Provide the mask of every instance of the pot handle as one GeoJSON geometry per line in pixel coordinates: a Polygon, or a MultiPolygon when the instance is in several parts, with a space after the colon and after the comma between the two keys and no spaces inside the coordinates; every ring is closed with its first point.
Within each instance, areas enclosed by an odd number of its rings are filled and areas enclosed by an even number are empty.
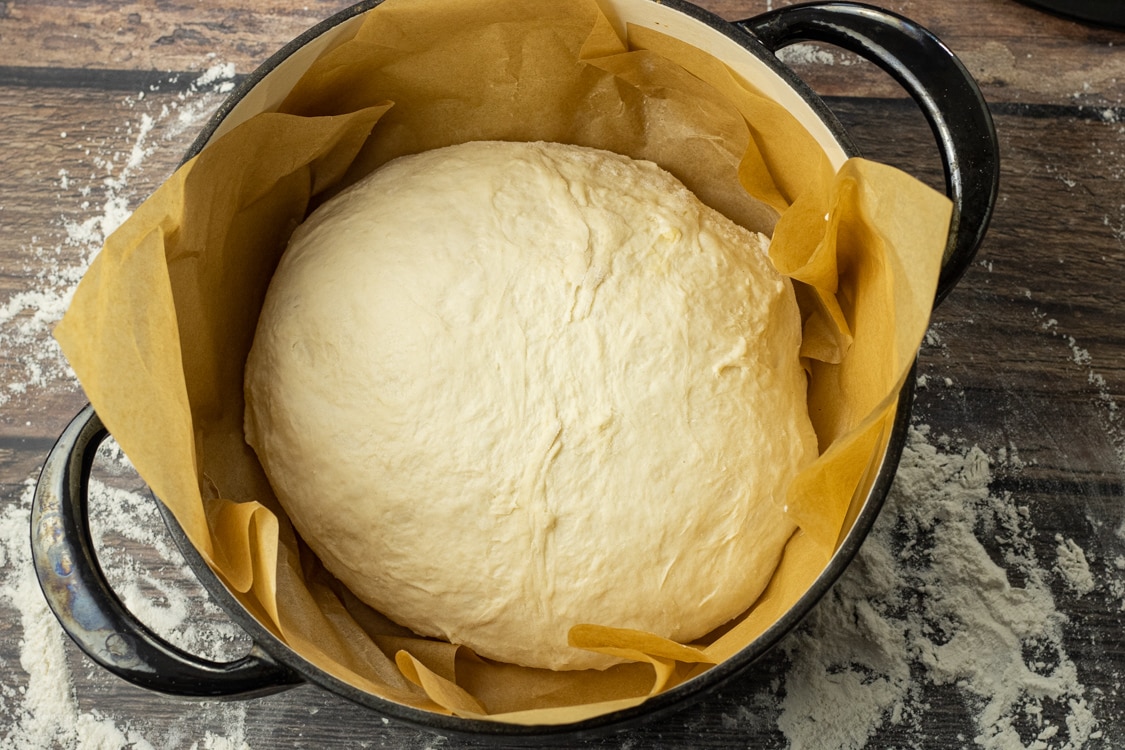
{"type": "Polygon", "coordinates": [[[735,24],[754,35],[772,52],[799,41],[824,41],[859,55],[888,72],[919,104],[937,139],[945,173],[946,192],[953,202],[951,225],[935,300],[935,307],[948,295],[975,256],[992,216],[999,188],[999,144],[991,114],[974,79],[953,53],[932,33],[900,15],[866,5],[848,2],[826,2],[785,6],[735,24]]]}
{"type": "Polygon", "coordinates": [[[31,516],[31,538],[34,567],[48,604],[70,638],[98,665],[135,685],[168,694],[205,697],[250,697],[278,692],[303,682],[299,674],[275,661],[255,643],[247,655],[227,663],[214,662],[188,653],[161,639],[129,612],[111,588],[98,562],[88,522],[88,483],[95,454],[108,432],[89,404],[71,421],[48,456],[36,486],[31,516]]]}

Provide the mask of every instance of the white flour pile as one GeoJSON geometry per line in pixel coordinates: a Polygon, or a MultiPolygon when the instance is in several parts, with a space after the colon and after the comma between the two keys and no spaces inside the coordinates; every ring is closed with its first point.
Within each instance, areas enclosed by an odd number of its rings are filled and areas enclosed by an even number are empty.
{"type": "MultiPolygon", "coordinates": [[[[1125,554],[1115,560],[1116,579],[1099,582],[1082,547],[1074,539],[1055,537],[1053,559],[1037,559],[1033,543],[1038,537],[1032,517],[1020,498],[990,491],[990,457],[976,447],[960,448],[920,427],[911,433],[895,486],[877,525],[853,565],[801,628],[781,644],[789,664],[774,685],[756,693],[732,715],[723,715],[723,728],[752,744],[821,750],[862,748],[870,742],[886,747],[928,747],[938,722],[929,699],[938,690],[957,697],[964,709],[949,725],[971,716],[973,727],[958,743],[993,750],[1082,748],[1106,740],[1063,638],[1067,622],[1050,588],[1079,598],[1103,587],[1125,603],[1125,554]]],[[[176,748],[234,750],[249,747],[256,730],[269,737],[271,715],[259,704],[182,701],[136,692],[136,700],[159,702],[174,720],[145,720],[98,710],[98,693],[122,687],[72,649],[43,601],[29,563],[28,522],[32,480],[0,503],[0,620],[18,643],[19,662],[0,663],[0,750],[32,748],[176,748]]],[[[17,355],[17,363],[0,371],[0,405],[30,404],[47,389],[77,388],[48,334],[64,310],[74,287],[105,235],[120,223],[137,199],[129,183],[144,171],[157,131],[165,138],[194,133],[229,83],[228,65],[210,70],[176,106],[142,114],[130,125],[134,144],[124,153],[90,153],[91,162],[105,177],[95,188],[78,186],[75,176],[58,175],[64,198],[103,195],[83,220],[62,219],[59,244],[34,251],[48,272],[35,279],[35,288],[0,301],[0,345],[17,355]]],[[[158,632],[188,650],[222,660],[245,646],[237,631],[204,600],[165,533],[149,497],[139,489],[122,456],[107,450],[93,491],[92,524],[110,575],[129,607],[158,632]]],[[[1114,401],[1103,389],[1108,438],[1122,446],[1114,401]]],[[[267,699],[317,721],[305,695],[267,699]]],[[[1019,466],[1014,446],[991,457],[992,465],[1019,466]]],[[[1070,341],[1074,364],[1089,368],[1088,358],[1070,341]]],[[[139,96],[125,103],[133,110],[144,100],[139,96]]]]}
{"type": "MultiPolygon", "coordinates": [[[[67,309],[75,287],[106,237],[125,221],[139,197],[130,184],[143,173],[146,158],[163,143],[179,143],[185,134],[193,136],[224,95],[233,88],[234,65],[220,64],[209,68],[177,95],[161,97],[168,101],[155,112],[146,111],[145,91],[123,101],[123,108],[141,111],[137,120],[126,122],[121,128],[133,141],[128,151],[103,151],[93,144],[84,145],[92,175],[82,179],[62,168],[57,175],[62,216],[52,241],[32,236],[30,248],[40,270],[35,288],[22,291],[0,302],[0,347],[13,356],[14,363],[0,368],[0,406],[27,390],[73,383],[69,369],[49,337],[49,331],[67,309]],[[160,137],[154,144],[153,131],[159,131],[160,137]]],[[[58,136],[71,142],[82,139],[80,133],[60,132],[58,136]]]]}
{"type": "MultiPolygon", "coordinates": [[[[57,176],[62,215],[51,239],[33,237],[29,248],[41,269],[32,288],[0,301],[0,344],[12,357],[0,371],[0,407],[22,398],[29,404],[46,389],[77,390],[74,378],[50,336],[50,330],[66,309],[74,288],[106,236],[124,221],[138,197],[130,184],[143,173],[148,154],[194,133],[232,85],[233,65],[217,65],[206,71],[179,94],[159,96],[165,103],[157,109],[143,91],[121,103],[135,119],[121,128],[133,141],[125,152],[105,151],[93,143],[83,144],[94,176],[87,185],[63,170],[57,176]]],[[[236,750],[244,747],[244,703],[183,702],[176,705],[183,729],[166,727],[158,733],[129,719],[82,708],[74,691],[75,669],[95,669],[76,655],[46,605],[32,571],[29,546],[29,510],[34,481],[30,478],[16,497],[4,497],[0,506],[0,614],[19,641],[19,663],[0,663],[5,677],[0,686],[0,750],[35,748],[195,748],[199,750],[236,750]]],[[[127,605],[150,627],[176,645],[210,658],[228,658],[239,650],[240,633],[204,599],[163,528],[149,497],[140,492],[123,456],[106,448],[99,462],[99,477],[91,485],[91,522],[103,565],[127,605]],[[125,549],[151,549],[153,560],[132,558],[125,549]]],[[[58,137],[80,142],[81,134],[60,133],[58,137]]]]}
{"type": "MultiPolygon", "coordinates": [[[[19,665],[5,665],[7,676],[0,691],[0,725],[7,727],[0,739],[0,750],[61,747],[90,749],[182,747],[234,750],[244,747],[245,703],[221,704],[185,701],[176,707],[189,727],[215,725],[189,738],[159,733],[126,717],[107,716],[96,709],[82,710],[74,693],[72,669],[89,666],[66,656],[69,644],[42,597],[31,565],[28,537],[29,508],[34,485],[29,480],[18,502],[6,506],[0,514],[0,611],[15,610],[22,630],[19,665]]],[[[179,554],[160,531],[151,498],[94,481],[91,486],[91,520],[102,562],[126,605],[145,623],[180,648],[212,658],[230,658],[230,646],[238,641],[239,632],[221,619],[190,584],[190,573],[168,576],[168,567],[175,571],[179,554]],[[160,559],[171,561],[159,577],[153,576],[154,568],[140,564],[122,551],[120,541],[155,550],[160,559]]]]}
{"type": "MultiPolygon", "coordinates": [[[[996,750],[1023,748],[1079,748],[1101,735],[1062,639],[1066,618],[1056,608],[1049,584],[1051,564],[1038,562],[1030,544],[1035,532],[1027,511],[1014,497],[991,495],[989,458],[977,448],[948,452],[932,445],[926,428],[912,430],[893,489],[879,520],[854,562],[799,635],[785,641],[790,662],[779,725],[794,748],[860,748],[875,734],[903,724],[907,735],[922,741],[929,707],[921,698],[923,689],[954,685],[974,716],[976,735],[963,737],[965,744],[996,750]]],[[[1081,550],[1070,540],[1060,540],[1059,565],[1065,567],[1067,582],[1088,592],[1093,584],[1081,550]]]]}

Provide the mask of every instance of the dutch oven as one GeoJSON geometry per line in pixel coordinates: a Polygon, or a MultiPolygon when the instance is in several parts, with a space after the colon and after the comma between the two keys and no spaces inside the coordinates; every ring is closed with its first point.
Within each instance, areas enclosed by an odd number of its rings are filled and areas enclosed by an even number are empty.
{"type": "MultiPolygon", "coordinates": [[[[172,695],[245,697],[268,694],[311,682],[383,715],[433,732],[532,744],[545,740],[576,740],[635,725],[678,710],[739,677],[801,621],[849,564],[869,531],[892,483],[908,429],[914,377],[908,377],[901,389],[893,429],[857,517],[825,569],[795,606],[738,654],[686,682],[633,707],[564,725],[518,725],[437,714],[394,703],[353,687],[306,661],[274,636],[236,601],[194,548],[171,514],[158,502],[170,530],[199,581],[254,642],[248,654],[228,663],[215,663],[175,648],[143,625],[115,596],[98,564],[87,520],[87,485],[95,454],[108,433],[91,407],[84,408],[66,428],[46,460],[35,493],[31,525],[35,569],[49,604],[70,637],[96,663],[133,684],[172,695]]],[[[682,0],[605,0],[621,20],[656,28],[707,51],[764,89],[802,121],[837,166],[859,152],[824,102],[775,55],[787,45],[807,41],[831,43],[873,62],[893,76],[919,105],[935,134],[945,174],[946,193],[953,202],[952,220],[934,304],[941,303],[973,259],[988,225],[998,192],[998,143],[990,113],[973,78],[951,51],[929,31],[898,15],[866,5],[836,2],[786,6],[743,21],[729,22],[682,0]]],[[[188,159],[203,150],[213,138],[279,99],[278,80],[292,80],[310,64],[315,52],[356,25],[381,0],[366,0],[318,24],[288,44],[242,82],[216,113],[189,151],[188,159]]]]}

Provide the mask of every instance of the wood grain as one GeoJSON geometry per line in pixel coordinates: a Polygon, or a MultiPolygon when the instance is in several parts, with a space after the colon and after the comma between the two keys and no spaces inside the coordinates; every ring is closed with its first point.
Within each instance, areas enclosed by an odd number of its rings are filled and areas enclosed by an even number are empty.
{"type": "Polygon", "coordinates": [[[28,67],[176,71],[200,70],[213,62],[234,63],[244,73],[259,63],[286,41],[348,4],[338,0],[306,2],[287,0],[243,6],[212,0],[194,3],[172,2],[113,2],[56,0],[32,3],[6,2],[0,16],[0,39],[4,44],[3,64],[28,67]]]}
{"type": "MultiPolygon", "coordinates": [[[[218,63],[233,64],[241,74],[250,71],[284,43],[317,22],[350,5],[339,0],[319,0],[310,3],[281,0],[240,7],[216,0],[194,3],[78,1],[54,0],[30,4],[6,2],[0,17],[0,81],[18,75],[21,68],[33,81],[47,78],[51,70],[117,71],[123,81],[129,71],[199,71],[218,63]]],[[[1122,106],[1119,83],[1125,77],[1124,32],[1089,28],[1068,20],[1048,16],[1011,0],[992,0],[983,6],[974,0],[894,0],[881,6],[905,16],[934,32],[958,55],[977,78],[988,100],[1035,104],[1065,102],[1093,109],[1122,106]]],[[[810,54],[790,55],[796,69],[822,94],[898,98],[902,92],[880,70],[850,54],[819,46],[821,63],[809,62],[810,54]]],[[[746,19],[769,8],[790,5],[792,1],[703,0],[697,4],[729,20],[746,19]]]]}
{"type": "MultiPolygon", "coordinates": [[[[1004,158],[1000,198],[990,232],[976,262],[934,316],[931,334],[921,351],[914,421],[953,446],[978,445],[991,456],[1017,458],[994,463],[992,493],[1027,511],[1037,529],[1029,544],[1044,565],[1055,559],[1059,536],[1080,542],[1099,581],[1121,579],[1125,444],[1125,315],[1119,286],[1125,263],[1125,32],[1091,28],[1042,14],[1011,0],[890,0],[882,4],[936,31],[978,78],[995,115],[1004,158]]],[[[90,0],[7,1],[0,7],[0,306],[30,290],[63,289],[69,281],[47,275],[80,263],[88,248],[74,230],[103,215],[108,199],[134,207],[173,170],[195,133],[179,124],[177,108],[217,105],[221,98],[194,85],[197,74],[221,62],[245,75],[295,34],[346,5],[338,0],[197,3],[90,0]],[[121,188],[112,183],[135,146],[145,157],[121,188]]],[[[866,156],[894,164],[939,187],[942,174],[930,132],[916,108],[876,67],[837,50],[808,46],[786,54],[797,70],[823,94],[866,156]]],[[[750,672],[693,707],[635,730],[584,744],[595,748],[786,747],[779,723],[791,639],[750,672]]],[[[315,686],[247,703],[243,727],[250,747],[469,747],[384,720],[315,686]]],[[[1081,597],[1055,581],[1051,591],[1067,621],[1065,645],[1103,730],[1103,747],[1117,747],[1125,735],[1125,643],[1120,636],[1122,596],[1108,587],[1081,597]]],[[[58,433],[84,400],[61,364],[41,384],[0,398],[0,504],[18,503],[58,433]]],[[[186,748],[226,729],[219,708],[155,695],[101,674],[71,648],[67,653],[80,709],[124,711],[168,734],[178,730],[186,748]]],[[[970,746],[977,706],[955,684],[918,686],[925,711],[898,724],[887,720],[866,743],[869,748],[970,746]]],[[[7,330],[0,346],[0,372],[22,372],[47,339],[45,330],[26,340],[7,330]]],[[[757,0],[712,0],[700,3],[727,19],[744,18],[786,3],[757,0]]],[[[18,668],[20,624],[0,616],[0,663],[18,668]]],[[[137,549],[138,566],[164,577],[186,576],[178,564],[137,549]]],[[[1045,711],[1058,719],[1066,707],[1048,703],[1045,711]]],[[[1030,742],[1037,733],[1029,717],[1022,733],[1030,742]]]]}

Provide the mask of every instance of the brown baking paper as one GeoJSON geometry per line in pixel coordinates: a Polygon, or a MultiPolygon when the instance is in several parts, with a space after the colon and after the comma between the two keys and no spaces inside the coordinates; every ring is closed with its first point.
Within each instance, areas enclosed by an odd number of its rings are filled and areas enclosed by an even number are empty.
{"type": "Polygon", "coordinates": [[[103,422],[206,560],[246,609],[307,661],[349,683],[399,703],[439,712],[521,723],[564,723],[631,706],[698,674],[742,649],[793,605],[821,571],[849,524],[885,444],[897,397],[927,325],[951,211],[948,200],[891,167],[854,159],[835,171],[814,139],[788,112],[708,55],[659,33],[633,27],[623,40],[593,0],[542,3],[531,0],[389,0],[370,12],[354,37],[323,55],[278,108],[236,127],[183,166],[110,237],[79,287],[56,336],[103,422]],[[243,437],[242,370],[269,278],[291,231],[316,203],[395,156],[477,139],[550,140],[604,148],[662,164],[708,203],[751,229],[772,232],[771,259],[795,283],[806,322],[802,350],[810,374],[809,409],[820,441],[821,457],[794,480],[787,506],[799,526],[764,593],[742,616],[698,643],[680,644],[649,634],[586,623],[571,630],[572,644],[619,656],[624,663],[603,671],[553,672],[490,662],[449,643],[421,638],[361,603],[326,571],[296,536],[243,437]]]}

